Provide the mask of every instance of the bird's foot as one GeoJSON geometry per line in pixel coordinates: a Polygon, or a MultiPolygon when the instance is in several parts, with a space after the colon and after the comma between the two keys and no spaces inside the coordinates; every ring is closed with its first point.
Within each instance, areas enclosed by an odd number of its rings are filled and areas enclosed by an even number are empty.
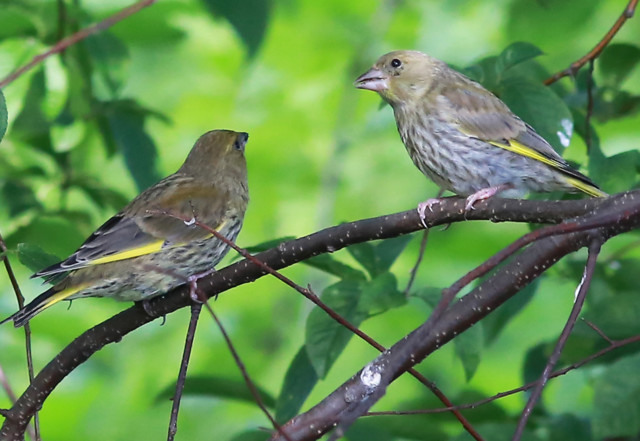
{"type": "Polygon", "coordinates": [[[214,267],[212,269],[199,273],[192,275],[187,278],[190,288],[190,296],[192,300],[196,303],[204,303],[205,299],[203,295],[202,299],[198,294],[198,289],[197,284],[198,280],[202,278],[212,274],[216,271],[214,267]]]}
{"type": "Polygon", "coordinates": [[[431,198],[427,200],[418,204],[417,211],[419,215],[420,220],[425,229],[429,229],[426,223],[426,212],[427,208],[430,212],[433,212],[433,206],[441,203],[441,198],[431,198]]]}
{"type": "Polygon", "coordinates": [[[485,200],[503,191],[513,188],[511,184],[502,184],[499,185],[482,189],[472,194],[466,198],[465,211],[474,210],[474,204],[478,201],[485,200]]]}

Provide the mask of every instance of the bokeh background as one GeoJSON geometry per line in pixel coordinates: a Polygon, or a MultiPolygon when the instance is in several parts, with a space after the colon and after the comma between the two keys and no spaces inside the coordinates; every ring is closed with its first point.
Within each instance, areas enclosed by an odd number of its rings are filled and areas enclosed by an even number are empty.
{"type": "MultiPolygon", "coordinates": [[[[418,48],[463,70],[501,52],[514,42],[528,42],[544,53],[522,68],[540,81],[591,50],[627,5],[619,0],[366,1],[162,0],[38,66],[3,88],[9,116],[8,132],[0,145],[0,227],[23,292],[29,300],[44,289],[24,263],[36,246],[61,258],[74,251],[84,238],[143,188],[178,168],[198,136],[211,128],[227,128],[251,133],[247,149],[251,201],[238,244],[245,247],[284,237],[305,235],[338,223],[407,210],[437,193],[437,188],[414,168],[397,134],[391,109],[372,93],[354,89],[352,81],[386,51],[418,48]]],[[[102,350],[71,374],[50,396],[41,413],[43,440],[99,440],[162,439],[166,434],[171,403],[163,392],[175,383],[189,314],[182,310],[146,326],[102,350]]],[[[586,254],[578,253],[556,268],[529,291],[526,306],[501,319],[500,333],[474,326],[463,344],[444,346],[418,368],[458,404],[518,386],[536,374],[568,315],[586,254]]],[[[305,341],[306,320],[312,308],[305,299],[269,276],[225,293],[213,303],[254,381],[277,399],[289,364],[305,341]]],[[[191,375],[218,379],[234,386],[224,392],[213,384],[183,398],[177,439],[261,440],[254,430],[269,423],[254,403],[242,396],[241,376],[214,322],[203,312],[189,371],[191,375]]],[[[596,104],[592,121],[600,152],[611,159],[606,173],[590,164],[584,139],[576,135],[563,154],[612,193],[632,188],[637,184],[640,77],[637,53],[627,48],[619,59],[630,67],[610,72],[595,65],[596,104]]],[[[0,0],[0,78],[62,38],[131,4],[125,1],[0,0]]],[[[598,382],[610,378],[614,360],[575,371],[550,383],[527,439],[601,439],[606,435],[628,435],[605,428],[608,418],[597,400],[598,382]]],[[[429,293],[447,286],[530,228],[525,225],[470,222],[432,230],[414,290],[429,293]]],[[[32,321],[35,368],[43,366],[78,334],[129,306],[107,299],[88,299],[53,307],[32,321]]],[[[449,415],[367,418],[355,426],[348,439],[466,439],[461,426],[449,415]]],[[[606,244],[594,296],[599,301],[634,289],[630,277],[638,267],[637,235],[629,234],[606,244]]],[[[426,320],[431,307],[417,296],[365,321],[361,328],[388,346],[426,320]]],[[[313,389],[302,409],[312,406],[375,356],[374,350],[353,338],[324,378],[313,389]]],[[[511,427],[526,399],[521,393],[467,413],[489,439],[501,439],[502,429],[511,427]]],[[[27,386],[23,332],[5,324],[0,330],[0,366],[17,393],[27,386]]],[[[429,392],[410,377],[397,380],[373,410],[399,410],[438,406],[429,392]]],[[[573,113],[577,131],[586,111],[586,75],[561,80],[553,89],[573,113]]],[[[610,318],[618,338],[638,332],[640,301],[625,297],[610,318]]],[[[305,287],[309,282],[318,293],[339,279],[300,264],[283,272],[305,287]]],[[[422,235],[418,232],[391,268],[400,291],[406,286],[422,235]]],[[[0,274],[0,316],[10,315],[17,306],[7,275],[0,274]]],[[[640,19],[629,19],[613,42],[638,45],[640,19]]],[[[586,337],[571,346],[577,360],[598,346],[586,337]]],[[[349,251],[332,257],[360,269],[349,251]]],[[[640,432],[637,410],[623,426],[640,432]]],[[[6,394],[0,392],[0,409],[11,406],[6,394]]]]}

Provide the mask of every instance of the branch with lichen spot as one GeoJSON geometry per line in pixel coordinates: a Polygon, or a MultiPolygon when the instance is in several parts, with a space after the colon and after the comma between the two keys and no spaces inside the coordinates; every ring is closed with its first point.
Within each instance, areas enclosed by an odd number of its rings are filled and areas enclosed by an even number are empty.
{"type": "MultiPolygon", "coordinates": [[[[514,263],[507,263],[494,275],[447,311],[437,323],[437,328],[419,340],[419,350],[409,353],[392,349],[393,357],[384,359],[393,364],[394,378],[458,333],[475,323],[540,274],[543,261],[549,266],[562,256],[580,248],[589,235],[587,231],[543,239],[531,245],[517,257],[518,266],[513,269],[514,263]]],[[[57,385],[71,372],[107,344],[119,341],[127,334],[149,322],[190,304],[189,287],[182,287],[150,300],[146,309],[137,304],[85,332],[66,347],[40,372],[11,409],[4,411],[5,420],[0,432],[0,439],[22,439],[26,425],[57,385]]],[[[446,198],[427,215],[426,221],[429,227],[468,220],[508,221],[542,223],[558,223],[570,218],[592,219],[596,216],[609,216],[610,226],[600,228],[605,237],[623,233],[637,227],[640,220],[640,190],[618,195],[605,199],[591,199],[567,201],[528,201],[494,198],[477,204],[474,210],[464,213],[464,198],[446,198]]],[[[372,240],[389,238],[413,232],[422,228],[416,210],[352,222],[329,228],[301,238],[285,242],[254,257],[278,270],[323,253],[336,251],[350,245],[372,240]]],[[[198,286],[208,297],[213,297],[236,286],[253,281],[265,275],[265,270],[248,260],[242,260],[199,281],[198,286]]],[[[323,431],[329,430],[336,421],[334,411],[323,405],[293,420],[285,428],[292,439],[313,439],[298,437],[302,426],[297,422],[319,419],[323,421],[323,431]],[[318,413],[318,408],[326,411],[318,413]]],[[[334,392],[322,403],[335,401],[338,392],[334,392]]],[[[421,334],[419,329],[410,335],[421,334]]],[[[415,336],[407,340],[415,343],[415,336]]],[[[388,350],[380,357],[388,357],[388,350]]],[[[342,405],[347,404],[341,395],[342,405]]]]}

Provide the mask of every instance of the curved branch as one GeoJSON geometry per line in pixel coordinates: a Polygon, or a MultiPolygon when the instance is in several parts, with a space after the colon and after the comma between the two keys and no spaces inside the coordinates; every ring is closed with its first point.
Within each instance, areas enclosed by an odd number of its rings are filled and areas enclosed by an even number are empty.
{"type": "MultiPolygon", "coordinates": [[[[59,353],[36,377],[33,382],[11,408],[5,412],[5,420],[0,432],[0,439],[21,439],[27,423],[53,390],[68,374],[107,344],[119,341],[127,334],[145,324],[190,304],[189,288],[180,287],[164,295],[150,300],[146,311],[141,305],[135,305],[87,331],[77,338],[59,353]]],[[[564,219],[587,215],[592,211],[609,213],[629,208],[636,198],[640,207],[640,191],[618,195],[607,199],[593,199],[566,201],[531,201],[494,198],[477,204],[472,212],[464,213],[465,200],[458,198],[446,198],[428,214],[426,221],[429,226],[433,226],[468,220],[490,220],[496,222],[509,221],[543,223],[558,223],[564,219]]],[[[285,242],[255,256],[273,269],[281,269],[322,253],[332,252],[360,242],[393,237],[423,229],[415,209],[405,212],[342,224],[298,239],[285,242]]],[[[208,297],[213,297],[233,287],[256,280],[265,274],[264,270],[247,260],[243,260],[218,271],[210,276],[199,281],[198,286],[208,297]]]]}
{"type": "MultiPolygon", "coordinates": [[[[337,426],[335,436],[340,436],[345,428],[358,417],[364,414],[386,391],[386,386],[424,358],[484,317],[518,292],[563,257],[587,245],[594,239],[605,241],[611,237],[640,227],[640,192],[630,192],[602,201],[601,205],[577,222],[599,221],[602,217],[610,219],[610,225],[594,229],[545,238],[531,245],[511,261],[503,265],[489,278],[455,303],[443,313],[438,321],[429,320],[368,364],[355,375],[311,409],[288,422],[284,427],[289,437],[294,440],[314,440],[337,426]]],[[[275,433],[271,440],[281,440],[275,433]]]]}
{"type": "Polygon", "coordinates": [[[563,70],[556,73],[544,81],[544,85],[549,85],[567,76],[574,76],[582,66],[598,57],[625,23],[629,19],[633,16],[639,0],[630,0],[623,12],[611,28],[594,48],[582,57],[571,64],[570,66],[563,70]]]}
{"type": "Polygon", "coordinates": [[[9,84],[26,72],[36,66],[50,56],[60,52],[82,40],[92,35],[110,27],[116,23],[138,12],[144,8],[151,5],[158,0],[142,0],[134,4],[101,21],[79,31],[61,40],[45,52],[34,57],[30,62],[16,70],[0,81],[0,90],[9,84]]]}

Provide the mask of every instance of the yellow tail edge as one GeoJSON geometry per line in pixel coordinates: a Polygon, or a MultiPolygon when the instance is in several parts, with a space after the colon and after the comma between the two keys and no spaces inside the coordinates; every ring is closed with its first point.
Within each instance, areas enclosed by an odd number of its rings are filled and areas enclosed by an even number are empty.
{"type": "Polygon", "coordinates": [[[568,183],[579,190],[593,197],[608,197],[608,194],[595,187],[577,179],[568,177],[566,178],[568,183]]]}
{"type": "Polygon", "coordinates": [[[88,283],[76,286],[70,287],[57,292],[53,292],[53,287],[41,294],[13,315],[1,322],[0,324],[12,319],[15,327],[20,327],[27,323],[29,320],[42,311],[59,302],[66,299],[89,286],[88,283]]]}

